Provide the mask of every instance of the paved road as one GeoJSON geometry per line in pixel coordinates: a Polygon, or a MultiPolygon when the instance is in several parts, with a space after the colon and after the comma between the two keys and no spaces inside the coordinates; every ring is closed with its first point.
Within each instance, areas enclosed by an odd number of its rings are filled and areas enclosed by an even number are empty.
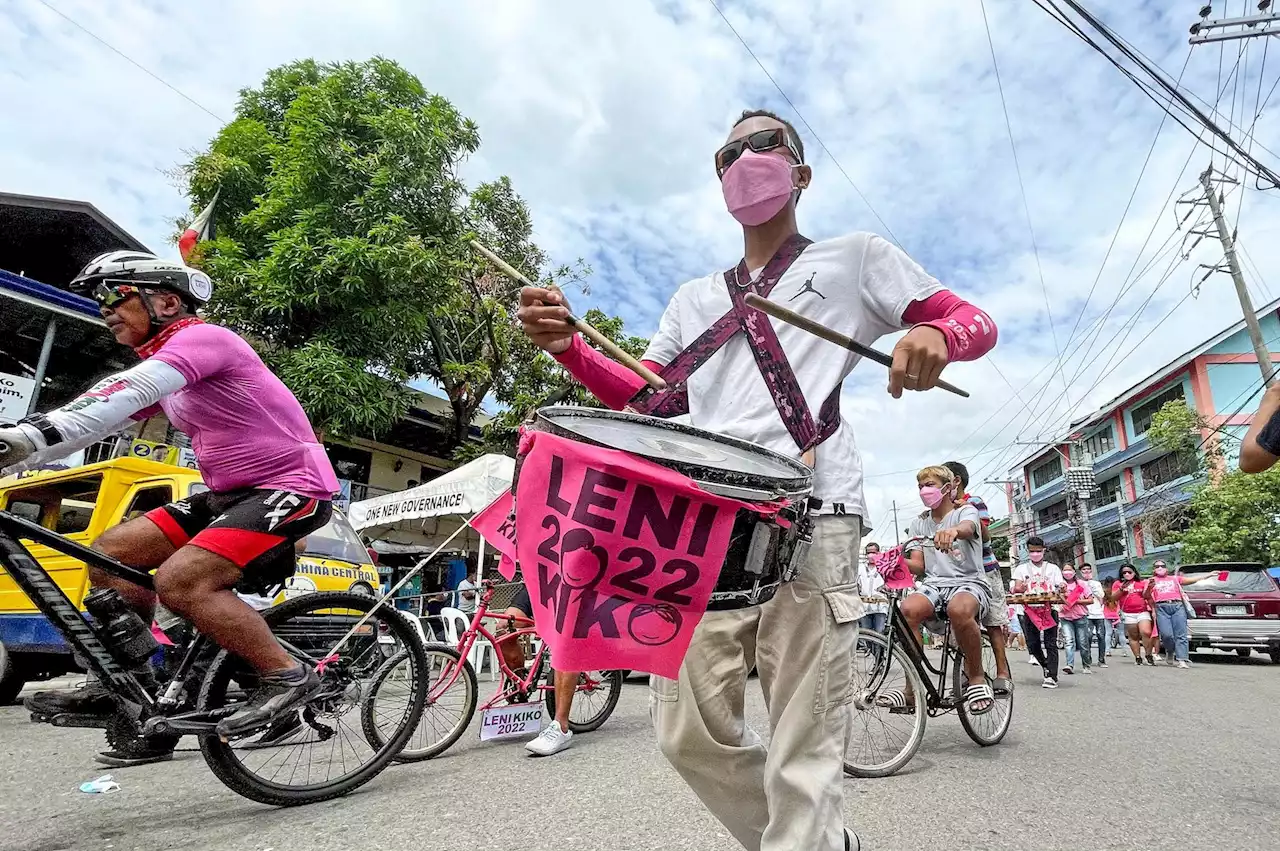
{"type": "MultiPolygon", "coordinates": [[[[919,755],[898,777],[848,782],[847,818],[861,830],[868,851],[915,851],[932,848],[1091,851],[1108,849],[1249,851],[1280,848],[1280,779],[1276,767],[1280,666],[1216,654],[1198,656],[1193,670],[1135,668],[1126,658],[1091,677],[1066,678],[1057,692],[1042,691],[1032,668],[1019,653],[1017,705],[1013,730],[1002,745],[984,751],[971,744],[953,718],[932,720],[919,755]]],[[[84,795],[76,787],[104,771],[90,761],[102,734],[29,725],[20,707],[0,708],[0,849],[7,851],[214,849],[218,851],[359,851],[378,849],[520,849],[564,851],[583,849],[732,851],[736,846],[669,769],[651,741],[645,685],[633,680],[606,726],[553,759],[527,759],[520,744],[480,744],[470,735],[448,755],[425,764],[393,768],[352,797],[311,807],[277,811],[243,800],[216,783],[197,753],[183,752],[171,763],[114,772],[124,790],[105,796],[84,795]]],[[[754,724],[764,725],[763,705],[757,693],[750,707],[754,724]]]]}

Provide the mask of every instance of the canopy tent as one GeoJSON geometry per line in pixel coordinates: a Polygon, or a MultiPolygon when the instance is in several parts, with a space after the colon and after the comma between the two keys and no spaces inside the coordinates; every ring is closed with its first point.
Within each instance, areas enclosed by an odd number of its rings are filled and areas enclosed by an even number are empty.
{"type": "MultiPolygon", "coordinates": [[[[434,480],[407,490],[353,503],[348,514],[353,527],[367,538],[393,546],[401,552],[408,548],[434,549],[475,514],[486,507],[511,487],[516,463],[509,457],[488,453],[434,480]]],[[[470,549],[472,544],[478,552],[478,562],[483,570],[485,543],[478,534],[469,529],[454,539],[460,549],[470,549]]]]}

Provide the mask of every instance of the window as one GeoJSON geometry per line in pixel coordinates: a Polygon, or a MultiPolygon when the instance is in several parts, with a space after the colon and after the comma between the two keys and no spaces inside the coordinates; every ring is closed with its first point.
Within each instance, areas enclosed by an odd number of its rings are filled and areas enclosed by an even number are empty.
{"type": "Polygon", "coordinates": [[[1140,470],[1144,489],[1150,489],[1192,474],[1195,470],[1190,463],[1181,459],[1177,453],[1169,453],[1145,464],[1141,465],[1140,470]]]}
{"type": "Polygon", "coordinates": [[[122,522],[141,516],[154,509],[165,505],[173,501],[173,493],[171,487],[166,485],[142,489],[136,494],[128,506],[122,517],[122,522]]]}
{"type": "Polygon", "coordinates": [[[369,478],[372,461],[372,455],[369,451],[343,445],[326,443],[325,448],[338,477],[354,482],[367,483],[369,478]]]}
{"type": "Polygon", "coordinates": [[[41,524],[60,534],[73,534],[86,531],[90,527],[102,479],[101,475],[86,478],[62,481],[18,489],[12,492],[8,502],[9,510],[25,518],[41,524]]]}
{"type": "Polygon", "coordinates": [[[1068,509],[1066,500],[1059,500],[1042,509],[1037,512],[1037,520],[1040,526],[1044,527],[1063,522],[1068,518],[1068,509]]]}
{"type": "Polygon", "coordinates": [[[1059,478],[1063,475],[1061,457],[1055,454],[1053,458],[1045,461],[1032,468],[1030,472],[1033,488],[1040,488],[1059,478]]]}
{"type": "Polygon", "coordinates": [[[1093,507],[1101,507],[1106,504],[1116,502],[1117,495],[1121,493],[1121,477],[1117,475],[1104,481],[1100,482],[1097,486],[1100,493],[1093,507]]]}
{"type": "Polygon", "coordinates": [[[1100,560],[1125,556],[1124,541],[1120,529],[1103,534],[1095,535],[1093,541],[1094,555],[1095,559],[1100,560]]]}
{"type": "Polygon", "coordinates": [[[1095,459],[1112,452],[1115,448],[1113,426],[1107,426],[1106,428],[1083,441],[1083,451],[1095,459]]]}
{"type": "Polygon", "coordinates": [[[1156,395],[1131,410],[1131,416],[1135,436],[1140,436],[1150,429],[1154,415],[1169,401],[1186,400],[1183,385],[1179,383],[1156,395]]]}

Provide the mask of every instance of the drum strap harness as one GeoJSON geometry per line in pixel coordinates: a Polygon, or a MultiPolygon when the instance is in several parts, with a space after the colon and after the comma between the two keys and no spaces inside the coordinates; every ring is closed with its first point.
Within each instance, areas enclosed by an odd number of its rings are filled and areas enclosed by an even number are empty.
{"type": "Polygon", "coordinates": [[[812,241],[796,233],[784,243],[766,265],[756,281],[751,281],[745,258],[734,268],[723,273],[733,307],[669,363],[660,374],[669,386],[660,392],[647,387],[632,398],[628,406],[637,412],[662,417],[671,417],[689,413],[687,379],[739,332],[743,333],[784,425],[802,453],[827,440],[840,426],[840,385],[836,387],[822,405],[816,423],[773,327],[767,315],[746,306],[745,295],[751,291],[765,298],[812,241]]]}

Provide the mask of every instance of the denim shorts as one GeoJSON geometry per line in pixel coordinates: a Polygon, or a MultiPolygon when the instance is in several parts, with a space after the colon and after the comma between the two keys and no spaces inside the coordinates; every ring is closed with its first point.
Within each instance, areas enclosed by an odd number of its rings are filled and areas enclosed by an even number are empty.
{"type": "Polygon", "coordinates": [[[974,597],[979,605],[977,617],[980,624],[984,622],[991,607],[989,587],[984,578],[978,578],[972,581],[961,584],[936,587],[929,584],[927,580],[918,586],[916,592],[926,597],[932,605],[937,619],[944,622],[947,618],[947,606],[957,594],[966,593],[974,597]]]}

